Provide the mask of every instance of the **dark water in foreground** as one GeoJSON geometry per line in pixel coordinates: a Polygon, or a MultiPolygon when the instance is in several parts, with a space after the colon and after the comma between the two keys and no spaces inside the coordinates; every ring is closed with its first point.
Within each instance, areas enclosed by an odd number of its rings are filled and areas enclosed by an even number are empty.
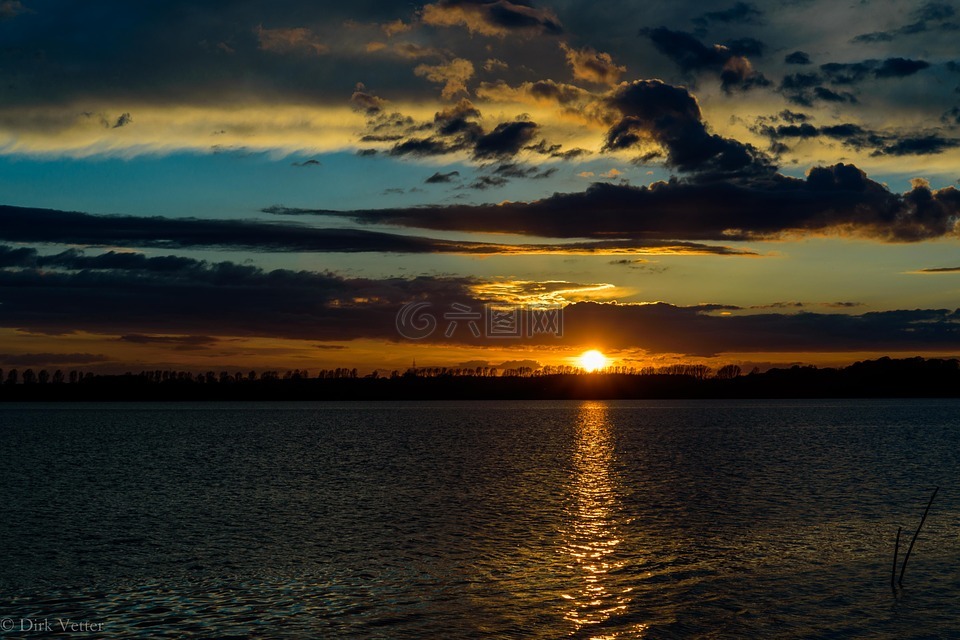
{"type": "Polygon", "coordinates": [[[960,637],[960,403],[954,401],[626,402],[410,403],[406,404],[0,405],[2,517],[0,521],[0,615],[10,637],[30,637],[20,627],[61,618],[103,625],[101,631],[76,631],[68,637],[158,637],[551,638],[917,638],[960,637]],[[895,599],[889,585],[893,543],[898,525],[912,535],[934,484],[942,486],[906,571],[904,591],[895,599]]]}

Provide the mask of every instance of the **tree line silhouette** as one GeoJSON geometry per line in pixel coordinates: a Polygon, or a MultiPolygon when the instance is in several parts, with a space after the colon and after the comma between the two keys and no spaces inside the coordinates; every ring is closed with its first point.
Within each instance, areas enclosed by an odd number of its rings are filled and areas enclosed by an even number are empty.
{"type": "Polygon", "coordinates": [[[205,371],[149,370],[119,375],[98,374],[90,371],[70,370],[0,370],[0,401],[224,400],[504,399],[671,398],[860,397],[960,397],[960,359],[893,358],[883,357],[836,369],[797,365],[760,372],[756,367],[745,375],[737,364],[725,365],[715,370],[703,364],[677,364],[660,367],[611,367],[591,373],[569,366],[520,367],[499,369],[495,367],[413,367],[384,374],[378,371],[361,376],[356,368],[322,369],[315,373],[299,369],[284,371],[205,371]]]}

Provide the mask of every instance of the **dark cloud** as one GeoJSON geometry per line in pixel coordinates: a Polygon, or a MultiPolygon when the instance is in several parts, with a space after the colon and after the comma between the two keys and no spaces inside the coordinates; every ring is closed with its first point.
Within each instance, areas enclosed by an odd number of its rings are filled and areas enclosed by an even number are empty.
{"type": "MultiPolygon", "coordinates": [[[[40,242],[66,244],[119,245],[138,247],[180,248],[197,247],[241,248],[258,251],[448,253],[483,251],[483,243],[461,243],[355,229],[323,229],[287,223],[271,223],[241,220],[208,220],[188,218],[135,217],[122,215],[110,216],[96,216],[84,213],[0,206],[0,240],[16,242],[40,242]]],[[[101,260],[142,262],[145,258],[136,254],[115,253],[96,259],[101,260]]],[[[0,261],[12,259],[11,253],[0,254],[0,261]]],[[[486,247],[497,251],[493,244],[486,247]]],[[[58,260],[73,259],[68,256],[58,260]]]]}
{"type": "Polygon", "coordinates": [[[735,56],[758,57],[762,57],[767,48],[765,43],[757,39],[749,37],[744,37],[725,42],[723,45],[735,56]]]}
{"type": "Polygon", "coordinates": [[[496,205],[458,205],[359,211],[313,211],[317,215],[343,217],[360,222],[449,231],[514,233],[546,237],[717,240],[775,238],[785,233],[846,234],[893,242],[908,242],[953,235],[960,212],[960,190],[950,187],[935,191],[920,182],[905,194],[894,194],[851,164],[812,168],[805,180],[776,174],[762,174],[740,180],[717,182],[664,181],[647,187],[595,183],[582,193],[558,194],[529,203],[508,202],[496,205]]]}
{"type": "Polygon", "coordinates": [[[826,80],[834,85],[848,85],[859,84],[869,77],[878,79],[907,77],[931,66],[927,61],[898,58],[889,58],[882,61],[876,60],[867,60],[855,63],[827,63],[820,66],[826,80]]]}
{"type": "Polygon", "coordinates": [[[508,179],[498,176],[480,176],[466,188],[477,190],[486,190],[492,188],[497,188],[506,185],[509,181],[508,179]]]}
{"type": "Polygon", "coordinates": [[[786,122],[797,123],[807,122],[811,118],[807,114],[795,112],[788,109],[779,112],[778,117],[786,122]]]}
{"type": "MultiPolygon", "coordinates": [[[[284,338],[343,341],[361,338],[400,340],[395,323],[402,305],[416,301],[425,302],[437,312],[437,319],[456,302],[481,310],[484,302],[472,289],[483,282],[471,277],[349,278],[326,272],[271,270],[233,263],[192,260],[180,270],[151,272],[124,269],[86,270],[0,269],[0,299],[4,300],[0,326],[38,333],[61,334],[79,331],[119,336],[120,342],[167,346],[175,350],[200,348],[217,342],[210,330],[221,336],[266,336],[284,338]]],[[[42,354],[35,362],[84,362],[78,355],[42,354]]],[[[23,356],[12,356],[7,362],[24,363],[23,356]]],[[[473,339],[467,331],[452,340],[473,339]]],[[[541,287],[526,287],[531,291],[548,290],[541,287]]],[[[433,338],[445,340],[442,331],[433,338]]]]}
{"type": "Polygon", "coordinates": [[[811,107],[818,101],[834,103],[847,103],[854,104],[858,102],[855,95],[847,91],[836,91],[819,85],[825,80],[820,75],[813,73],[797,73],[785,76],[781,82],[779,89],[787,98],[791,102],[802,106],[811,107]]]}
{"type": "Polygon", "coordinates": [[[556,16],[550,10],[537,8],[522,0],[515,2],[507,0],[442,0],[434,4],[426,4],[421,11],[421,19],[427,24],[446,27],[461,26],[474,33],[491,36],[503,36],[510,33],[531,34],[558,34],[563,31],[562,26],[556,16]]]}
{"type": "Polygon", "coordinates": [[[811,58],[807,53],[798,50],[786,55],[783,61],[787,64],[802,65],[807,65],[811,64],[811,58]]]}
{"type": "Polygon", "coordinates": [[[896,156],[919,155],[932,155],[941,153],[949,149],[960,147],[960,140],[953,138],[948,138],[934,134],[916,137],[908,137],[886,141],[885,145],[875,151],[874,155],[889,155],[896,156]]]}
{"type": "MultiPolygon", "coordinates": [[[[845,103],[854,104],[858,102],[857,98],[852,93],[843,91],[839,92],[823,87],[816,87],[813,91],[814,99],[822,101],[836,103],[845,103]]],[[[802,105],[807,103],[800,102],[802,105]]]]}
{"type": "Polygon", "coordinates": [[[183,336],[157,335],[131,334],[120,336],[121,341],[139,344],[163,344],[186,345],[207,345],[219,342],[218,337],[191,335],[183,336]]]}
{"type": "Polygon", "coordinates": [[[493,169],[493,173],[500,176],[511,178],[544,179],[548,178],[557,172],[556,167],[551,167],[544,169],[537,167],[523,165],[516,163],[505,163],[497,166],[493,169]]]}
{"type": "Polygon", "coordinates": [[[747,38],[735,41],[729,46],[720,45],[706,46],[692,34],[660,27],[653,29],[643,29],[640,34],[648,36],[657,50],[672,60],[686,73],[691,73],[708,71],[720,76],[724,91],[735,89],[745,90],[758,86],[766,86],[770,83],[762,74],[754,70],[745,54],[761,55],[764,46],[760,41],[747,38]]]}
{"type": "Polygon", "coordinates": [[[704,356],[735,352],[885,351],[891,352],[959,348],[960,332],[955,328],[960,312],[953,310],[922,310],[875,312],[858,315],[809,313],[768,313],[722,316],[714,314],[711,306],[679,307],[662,303],[631,306],[587,302],[570,305],[564,309],[564,338],[574,343],[600,340],[604,349],[640,347],[652,353],[675,353],[704,356]]]}
{"type": "MultiPolygon", "coordinates": [[[[328,273],[282,270],[265,271],[259,268],[227,262],[211,263],[196,261],[181,271],[150,273],[123,270],[59,272],[28,269],[0,270],[0,297],[5,303],[0,322],[2,326],[56,334],[79,330],[127,336],[126,341],[158,343],[158,339],[137,338],[146,335],[206,336],[212,327],[221,335],[255,335],[326,340],[339,340],[363,337],[395,338],[394,316],[402,303],[421,298],[442,302],[458,298],[469,299],[470,278],[348,279],[328,273]],[[365,306],[364,300],[379,301],[365,306]]],[[[172,340],[174,346],[192,345],[172,340]]]]}
{"type": "Polygon", "coordinates": [[[884,42],[890,42],[900,37],[935,32],[952,32],[960,30],[960,25],[948,19],[955,17],[956,10],[952,5],[938,2],[928,2],[911,12],[911,17],[913,21],[898,28],[886,31],[881,31],[862,34],[853,38],[850,42],[857,43],[872,44],[884,42]]]}
{"type": "Polygon", "coordinates": [[[461,99],[458,103],[436,114],[432,123],[417,124],[398,114],[390,119],[392,123],[380,130],[389,132],[375,138],[368,134],[364,139],[368,141],[397,141],[389,151],[392,156],[439,156],[461,151],[469,151],[475,159],[488,159],[505,158],[515,155],[532,142],[539,130],[539,124],[524,119],[499,123],[490,131],[486,131],[477,121],[482,114],[469,100],[461,99]],[[424,130],[429,130],[430,134],[426,136],[417,135],[424,130]]]}
{"type": "Polygon", "coordinates": [[[34,264],[36,259],[37,253],[35,249],[29,248],[12,248],[4,245],[0,245],[0,268],[11,267],[28,266],[34,264]]]}
{"type": "Polygon", "coordinates": [[[917,273],[960,273],[960,267],[942,267],[938,268],[926,268],[918,270],[917,273]]]}
{"type": "MultiPolygon", "coordinates": [[[[469,277],[347,278],[334,274],[280,269],[271,271],[230,262],[210,263],[197,261],[180,271],[151,273],[123,270],[59,272],[30,269],[0,269],[0,297],[5,303],[0,326],[39,333],[60,334],[77,331],[117,336],[128,343],[192,348],[212,344],[211,327],[218,335],[343,341],[363,338],[400,341],[396,320],[404,303],[421,301],[440,326],[424,341],[500,345],[493,339],[473,336],[465,327],[447,337],[440,323],[455,302],[480,312],[487,300],[474,293],[481,281],[469,277]]],[[[663,303],[639,305],[579,303],[564,307],[564,336],[538,335],[510,341],[560,345],[599,344],[603,349],[642,348],[654,353],[709,355],[727,352],[852,351],[899,351],[958,348],[957,311],[939,310],[888,311],[860,314],[778,313],[718,315],[717,311],[738,309],[728,305],[675,306],[663,303]]],[[[96,354],[10,354],[0,356],[0,363],[25,365],[82,364],[107,360],[96,354]]]]}
{"type": "Polygon", "coordinates": [[[492,131],[480,137],[476,142],[474,149],[474,156],[478,158],[488,158],[510,156],[517,154],[525,145],[532,141],[538,130],[538,124],[526,120],[498,124],[492,131]]]}
{"type": "Polygon", "coordinates": [[[752,3],[738,2],[729,9],[707,12],[693,19],[693,23],[702,27],[706,27],[713,23],[761,24],[765,13],[752,3]]]}
{"type": "Polygon", "coordinates": [[[123,127],[129,124],[133,121],[131,114],[127,112],[125,112],[118,117],[112,126],[114,129],[123,127]]]}
{"type": "Polygon", "coordinates": [[[954,7],[949,4],[938,2],[929,2],[916,9],[913,13],[914,17],[920,20],[926,21],[943,20],[953,17],[956,12],[954,7]]]}
{"type": "Polygon", "coordinates": [[[775,146],[787,139],[807,139],[826,138],[839,141],[846,146],[859,151],[870,150],[873,156],[889,155],[894,156],[923,155],[934,155],[952,148],[960,147],[960,139],[946,137],[940,133],[907,134],[900,132],[885,132],[870,130],[856,124],[848,123],[818,127],[805,121],[799,124],[776,125],[762,123],[753,130],[769,138],[775,146]]]}
{"type": "Polygon", "coordinates": [[[199,350],[213,345],[219,342],[218,338],[209,336],[193,335],[181,335],[179,336],[135,334],[120,335],[119,341],[135,344],[146,344],[168,346],[176,351],[188,351],[199,350]]]}
{"type": "Polygon", "coordinates": [[[875,78],[896,78],[909,76],[931,66],[928,62],[920,60],[913,60],[901,58],[888,58],[881,63],[874,71],[875,78]]]}
{"type": "MultiPolygon", "coordinates": [[[[243,249],[258,251],[349,253],[361,252],[474,254],[479,255],[533,253],[605,253],[652,249],[669,253],[749,254],[753,252],[682,242],[609,240],[567,244],[528,244],[520,245],[436,239],[355,229],[325,229],[292,224],[280,224],[251,221],[144,218],[132,216],[98,216],[82,213],[0,206],[0,240],[57,244],[118,245],[172,249],[201,247],[243,249]]],[[[54,255],[42,255],[32,248],[16,248],[0,245],[0,267],[21,267],[84,270],[134,270],[159,273],[181,271],[197,264],[195,260],[176,256],[148,257],[140,253],[112,250],[92,257],[74,248],[54,255]]],[[[275,215],[304,215],[318,212],[274,206],[263,210],[275,215]]],[[[507,179],[495,176],[488,178],[490,186],[501,186],[507,179]]]]}
{"type": "Polygon", "coordinates": [[[657,80],[643,80],[621,84],[607,99],[607,106],[622,116],[607,132],[605,149],[625,149],[639,146],[646,141],[654,141],[667,152],[667,164],[680,170],[699,174],[704,177],[728,176],[740,174],[766,173],[772,170],[768,159],[752,146],[708,133],[697,102],[686,89],[672,86],[657,80]]]}
{"type": "Polygon", "coordinates": [[[811,106],[817,101],[854,104],[858,102],[856,95],[845,89],[854,87],[870,79],[877,80],[904,78],[930,67],[927,61],[901,58],[888,58],[884,60],[867,60],[851,63],[827,63],[820,65],[820,73],[811,72],[789,74],[782,79],[779,89],[791,102],[805,106],[811,106]],[[834,88],[827,88],[827,83],[834,88]]]}
{"type": "MultiPolygon", "coordinates": [[[[295,0],[255,0],[213,5],[184,0],[136,3],[119,12],[109,0],[91,0],[83,3],[45,2],[43,10],[26,11],[3,26],[17,31],[4,34],[5,54],[0,61],[0,81],[5,88],[4,105],[59,106],[89,103],[92,97],[102,104],[179,105],[203,105],[251,103],[341,104],[358,78],[382,78],[381,90],[396,91],[397,97],[411,94],[409,61],[399,56],[357,55],[357,46],[344,46],[351,34],[343,26],[349,19],[380,31],[376,25],[414,17],[411,5],[364,0],[347,3],[306,3],[295,0]]],[[[0,7],[21,7],[19,2],[0,0],[0,7]]]]}
{"type": "Polygon", "coordinates": [[[452,171],[447,173],[436,172],[432,175],[423,181],[427,184],[433,184],[450,183],[460,179],[460,171],[452,171]]]}
{"type": "Polygon", "coordinates": [[[315,159],[308,159],[308,160],[296,162],[291,163],[291,166],[298,167],[318,167],[323,165],[319,160],[315,159]]]}
{"type": "Polygon", "coordinates": [[[81,365],[106,362],[111,359],[101,354],[77,353],[38,353],[6,354],[0,353],[0,364],[11,366],[39,367],[65,365],[81,365]]]}

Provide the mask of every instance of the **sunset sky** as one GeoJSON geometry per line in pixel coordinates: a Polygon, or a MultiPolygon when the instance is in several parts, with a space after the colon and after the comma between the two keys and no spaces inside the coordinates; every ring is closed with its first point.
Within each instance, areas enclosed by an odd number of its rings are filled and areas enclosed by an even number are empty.
{"type": "Polygon", "coordinates": [[[960,355],[960,259],[957,234],[960,209],[960,7],[949,2],[786,0],[773,2],[442,0],[432,3],[237,0],[233,2],[0,0],[0,366],[121,371],[161,368],[212,370],[357,367],[364,371],[424,366],[572,364],[584,350],[599,349],[617,365],[642,366],[694,361],[714,365],[843,364],[872,356],[960,355]],[[563,309],[563,334],[488,335],[484,323],[491,308],[563,309]],[[397,330],[397,315],[415,303],[438,323],[430,335],[412,341],[397,330]],[[449,332],[443,315],[464,308],[482,314],[478,338],[463,320],[449,332]]]}

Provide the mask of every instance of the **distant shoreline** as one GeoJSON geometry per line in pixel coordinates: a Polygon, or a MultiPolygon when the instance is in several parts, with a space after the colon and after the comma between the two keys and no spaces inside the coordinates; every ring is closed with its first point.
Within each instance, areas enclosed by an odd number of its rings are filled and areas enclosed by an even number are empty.
{"type": "Polygon", "coordinates": [[[485,400],[731,399],[951,398],[960,397],[960,361],[953,359],[881,359],[856,363],[841,369],[798,366],[724,378],[688,375],[609,373],[592,373],[513,376],[422,375],[416,370],[391,378],[364,377],[267,379],[254,380],[227,378],[213,382],[180,377],[154,381],[142,373],[113,376],[89,376],[75,383],[0,384],[0,402],[248,401],[485,400]]]}

